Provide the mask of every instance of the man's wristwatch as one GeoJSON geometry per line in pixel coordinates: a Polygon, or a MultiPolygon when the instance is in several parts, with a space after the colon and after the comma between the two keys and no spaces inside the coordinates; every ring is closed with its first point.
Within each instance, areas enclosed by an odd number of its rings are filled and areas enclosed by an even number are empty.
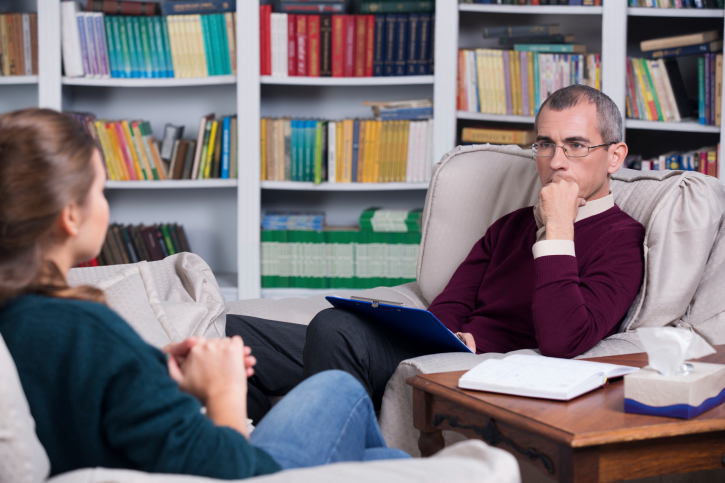
{"type": "Polygon", "coordinates": [[[455,334],[458,339],[465,344],[465,339],[463,335],[464,334],[460,332],[456,332],[455,334]]]}

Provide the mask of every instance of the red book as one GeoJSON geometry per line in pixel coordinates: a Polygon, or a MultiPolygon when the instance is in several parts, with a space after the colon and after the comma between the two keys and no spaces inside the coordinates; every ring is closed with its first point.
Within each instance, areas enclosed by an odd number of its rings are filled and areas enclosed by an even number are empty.
{"type": "Polygon", "coordinates": [[[297,41],[296,28],[297,16],[293,14],[288,14],[288,76],[297,76],[297,41]]]}
{"type": "Polygon", "coordinates": [[[364,70],[364,77],[372,77],[373,75],[374,52],[375,42],[374,34],[375,30],[375,15],[366,15],[365,30],[365,47],[364,70]]]}
{"type": "Polygon", "coordinates": [[[102,12],[108,15],[141,15],[152,16],[157,15],[156,11],[159,3],[147,2],[126,1],[104,0],[88,0],[86,6],[86,12],[102,12]]]}
{"type": "Polygon", "coordinates": [[[365,64],[366,42],[365,34],[366,34],[366,15],[355,15],[355,46],[354,50],[355,54],[354,63],[354,77],[365,77],[365,64]]]}
{"type": "Polygon", "coordinates": [[[271,75],[272,71],[271,50],[271,5],[260,5],[260,75],[271,75]]]}
{"type": "Polygon", "coordinates": [[[297,76],[307,76],[308,72],[307,45],[308,41],[307,30],[307,20],[305,15],[296,15],[297,23],[297,76]]]}
{"type": "Polygon", "coordinates": [[[345,15],[332,15],[332,77],[344,77],[344,44],[345,46],[343,31],[344,33],[345,15]]]}
{"type": "Polygon", "coordinates": [[[308,76],[315,77],[320,77],[320,15],[307,15],[307,21],[308,45],[308,53],[307,57],[308,61],[308,76]]]}
{"type": "Polygon", "coordinates": [[[355,15],[344,15],[344,29],[343,33],[344,37],[343,72],[343,77],[355,77],[355,71],[354,67],[355,61],[355,15]]]}

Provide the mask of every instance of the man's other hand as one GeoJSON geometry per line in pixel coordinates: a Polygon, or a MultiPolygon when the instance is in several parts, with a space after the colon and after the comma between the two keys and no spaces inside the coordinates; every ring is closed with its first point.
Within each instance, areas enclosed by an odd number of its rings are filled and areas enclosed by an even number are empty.
{"type": "Polygon", "coordinates": [[[587,202],[579,196],[580,189],[576,180],[555,175],[551,182],[542,188],[539,193],[540,205],[540,210],[543,222],[546,227],[546,240],[574,240],[574,223],[580,206],[584,206],[587,202]]]}
{"type": "Polygon", "coordinates": [[[460,332],[461,336],[463,337],[463,341],[466,346],[475,354],[476,352],[476,343],[474,338],[471,333],[466,333],[460,332]]]}

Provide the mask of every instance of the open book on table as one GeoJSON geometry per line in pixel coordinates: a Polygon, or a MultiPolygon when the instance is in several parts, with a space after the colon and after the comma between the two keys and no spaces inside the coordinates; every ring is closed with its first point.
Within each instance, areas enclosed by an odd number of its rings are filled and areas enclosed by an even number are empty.
{"type": "Polygon", "coordinates": [[[634,367],[586,361],[527,355],[514,355],[501,359],[488,359],[467,372],[459,380],[459,388],[493,392],[514,395],[559,400],[569,400],[602,386],[611,378],[620,377],[640,369],[634,367]]]}

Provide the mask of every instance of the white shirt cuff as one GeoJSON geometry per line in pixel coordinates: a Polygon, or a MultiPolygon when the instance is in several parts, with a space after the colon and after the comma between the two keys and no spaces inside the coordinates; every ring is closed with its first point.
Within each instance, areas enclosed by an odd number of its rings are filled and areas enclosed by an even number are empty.
{"type": "Polygon", "coordinates": [[[544,256],[559,255],[564,255],[575,256],[575,246],[573,241],[569,240],[542,240],[534,244],[532,250],[534,259],[544,256]]]}

